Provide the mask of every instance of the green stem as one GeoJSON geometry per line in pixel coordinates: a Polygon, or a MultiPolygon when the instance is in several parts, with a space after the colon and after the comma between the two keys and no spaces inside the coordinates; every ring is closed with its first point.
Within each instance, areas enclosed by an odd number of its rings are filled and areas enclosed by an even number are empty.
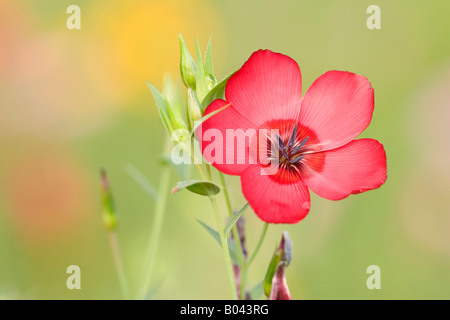
{"type": "Polygon", "coordinates": [[[158,197],[155,204],[154,217],[152,223],[146,256],[144,275],[141,289],[139,297],[145,299],[149,289],[151,277],[154,269],[159,241],[163,223],[165,208],[167,201],[167,197],[169,193],[169,185],[171,170],[169,165],[165,164],[163,166],[158,189],[158,197]]]}
{"type": "Polygon", "coordinates": [[[266,234],[269,225],[268,223],[264,223],[263,229],[255,249],[249,259],[242,265],[241,270],[241,277],[240,292],[240,296],[244,298],[245,299],[246,294],[245,285],[246,283],[248,270],[250,266],[255,258],[262,244],[266,234]]]}
{"type": "MultiPolygon", "coordinates": [[[[213,207],[217,226],[221,241],[222,246],[224,253],[229,282],[232,289],[232,296],[234,300],[237,300],[237,295],[235,283],[234,279],[234,273],[232,267],[231,259],[230,257],[228,244],[227,237],[225,234],[223,225],[220,216],[217,204],[216,199],[212,197],[210,197],[211,202],[213,207]]],[[[212,181],[212,174],[210,165],[206,165],[207,174],[210,181],[212,181]]]]}
{"type": "Polygon", "coordinates": [[[237,301],[237,295],[234,280],[234,276],[229,250],[227,239],[225,235],[217,204],[216,199],[210,196],[210,198],[213,208],[214,213],[219,234],[224,254],[228,277],[229,282],[231,289],[233,299],[237,301]]]}
{"type": "MultiPolygon", "coordinates": [[[[219,174],[223,188],[224,195],[226,202],[229,217],[232,218],[234,214],[232,208],[230,199],[227,187],[226,188],[226,183],[224,175],[221,171],[219,174]]],[[[236,224],[232,229],[238,252],[240,260],[243,262],[245,261],[243,250],[240,239],[239,233],[236,224]]]]}
{"type": "Polygon", "coordinates": [[[119,282],[121,289],[122,294],[124,299],[128,299],[129,297],[129,291],[128,284],[124,270],[123,264],[120,252],[119,244],[117,234],[115,231],[110,231],[109,234],[109,238],[112,251],[115,264],[119,279],[119,282]]]}
{"type": "MultiPolygon", "coordinates": [[[[223,186],[223,190],[228,212],[230,219],[232,218],[234,214],[232,208],[230,199],[226,183],[225,177],[223,173],[219,171],[219,174],[222,186],[223,186]]],[[[236,246],[238,253],[239,258],[243,265],[245,262],[245,260],[243,248],[240,240],[240,236],[236,225],[234,225],[232,229],[233,235],[235,240],[236,246]]],[[[246,298],[239,294],[239,296],[240,300],[244,300],[246,298]]],[[[235,290],[239,290],[238,288],[235,290]]]]}

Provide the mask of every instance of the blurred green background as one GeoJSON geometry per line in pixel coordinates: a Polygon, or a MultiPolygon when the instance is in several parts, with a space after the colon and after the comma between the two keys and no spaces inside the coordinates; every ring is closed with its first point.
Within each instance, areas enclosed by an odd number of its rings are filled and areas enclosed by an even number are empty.
{"type": "MultiPolygon", "coordinates": [[[[329,70],[345,70],[365,75],[375,89],[375,109],[372,123],[362,136],[379,139],[385,146],[388,162],[388,181],[379,189],[334,202],[312,195],[311,211],[305,220],[296,225],[272,225],[249,275],[250,285],[257,284],[263,277],[270,258],[283,230],[288,230],[294,243],[294,258],[287,271],[288,284],[294,299],[450,299],[450,80],[449,1],[344,1],[236,1],[195,0],[191,1],[75,1],[81,7],[81,30],[68,30],[66,9],[74,1],[24,0],[3,0],[0,4],[0,297],[34,299],[108,299],[121,297],[108,239],[101,220],[99,168],[104,167],[108,171],[120,216],[118,232],[127,275],[134,292],[138,286],[155,204],[124,169],[129,163],[139,169],[157,186],[160,172],[159,157],[163,148],[165,135],[145,79],[160,89],[166,71],[179,81],[179,60],[178,33],[182,33],[193,53],[195,35],[204,49],[211,36],[216,78],[220,79],[240,67],[253,51],[264,48],[287,54],[298,62],[302,71],[304,92],[318,76],[329,70]],[[81,290],[68,290],[66,268],[73,263],[81,267],[81,290]],[[367,7],[372,4],[381,7],[381,31],[366,28],[367,7]],[[368,290],[366,268],[374,264],[381,267],[381,290],[368,290]]],[[[215,225],[208,199],[181,192],[169,198],[153,282],[159,286],[154,299],[225,299],[230,297],[221,249],[200,226],[195,219],[215,225]]],[[[249,210],[246,216],[248,249],[253,250],[263,223],[249,210]]],[[[244,203],[238,177],[227,177],[234,208],[238,208],[244,203]]],[[[173,172],[170,184],[175,185],[179,177],[173,172]]],[[[221,210],[225,216],[225,202],[220,198],[221,210]]]]}

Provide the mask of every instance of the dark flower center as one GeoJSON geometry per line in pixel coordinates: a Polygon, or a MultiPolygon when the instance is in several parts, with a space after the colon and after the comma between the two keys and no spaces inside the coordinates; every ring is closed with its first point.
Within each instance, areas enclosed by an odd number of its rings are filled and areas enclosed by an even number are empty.
{"type": "Polygon", "coordinates": [[[302,147],[306,144],[309,139],[309,136],[303,139],[297,139],[297,130],[298,126],[296,123],[287,143],[283,142],[283,139],[276,133],[277,138],[276,142],[279,150],[278,155],[274,154],[274,156],[278,156],[279,162],[286,166],[294,166],[301,161],[305,157],[302,153],[302,147]]]}
{"type": "Polygon", "coordinates": [[[278,120],[267,123],[265,126],[271,129],[277,129],[278,133],[267,136],[267,156],[265,165],[270,173],[272,169],[274,174],[269,174],[271,178],[281,183],[293,183],[302,179],[302,175],[305,171],[305,166],[315,166],[316,159],[320,161],[322,157],[314,154],[314,145],[318,142],[314,132],[308,128],[296,122],[287,120],[278,120]]]}
{"type": "Polygon", "coordinates": [[[290,168],[297,171],[301,165],[301,162],[304,157],[305,148],[304,147],[309,140],[309,136],[300,139],[297,135],[298,131],[298,124],[295,124],[290,134],[285,141],[277,132],[275,136],[275,141],[270,140],[271,145],[270,152],[269,160],[278,160],[280,167],[279,169],[288,169],[290,168]]]}

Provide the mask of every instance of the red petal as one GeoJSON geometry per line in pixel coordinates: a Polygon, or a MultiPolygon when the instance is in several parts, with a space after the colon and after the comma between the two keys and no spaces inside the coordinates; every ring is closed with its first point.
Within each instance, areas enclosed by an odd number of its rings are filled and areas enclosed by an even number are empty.
{"type": "Polygon", "coordinates": [[[266,222],[273,223],[297,223],[303,219],[309,211],[310,205],[310,199],[308,189],[301,179],[293,183],[281,183],[275,180],[273,176],[261,174],[262,167],[258,165],[251,165],[241,174],[241,182],[243,194],[259,218],[266,222]]]}
{"type": "Polygon", "coordinates": [[[305,159],[305,166],[303,172],[303,178],[308,187],[319,196],[333,200],[343,199],[349,195],[359,193],[380,187],[386,181],[386,155],[383,146],[377,140],[371,139],[361,139],[353,141],[342,147],[328,151],[308,155],[305,159]],[[316,170],[309,164],[314,163],[316,170]],[[322,163],[319,167],[317,164],[318,161],[322,163]]]}
{"type": "Polygon", "coordinates": [[[259,126],[268,121],[282,119],[297,119],[301,103],[301,74],[298,64],[292,59],[287,56],[267,50],[259,50],[251,55],[248,61],[227,82],[225,94],[226,98],[242,116],[248,119],[259,126]]]}
{"type": "MultiPolygon", "coordinates": [[[[201,141],[201,147],[202,153],[206,160],[212,163],[218,170],[231,175],[240,175],[252,162],[249,155],[250,144],[253,139],[253,134],[251,139],[249,136],[242,145],[238,143],[238,139],[227,139],[227,129],[235,130],[242,129],[242,131],[233,131],[236,136],[244,138],[245,133],[249,133],[256,132],[253,125],[239,114],[232,106],[229,106],[208,119],[197,129],[197,135],[201,141]],[[218,140],[214,139],[221,139],[222,143],[218,140]],[[201,131],[201,137],[198,136],[201,131]]],[[[207,115],[227,105],[225,100],[217,99],[210,104],[205,111],[204,115],[207,115]]]]}
{"type": "Polygon", "coordinates": [[[308,127],[316,133],[318,141],[317,150],[327,150],[339,147],[351,141],[359,135],[369,124],[371,120],[374,106],[374,94],[369,81],[363,76],[347,72],[335,71],[329,71],[318,78],[311,86],[306,93],[302,101],[299,118],[299,122],[304,126],[308,127]]]}

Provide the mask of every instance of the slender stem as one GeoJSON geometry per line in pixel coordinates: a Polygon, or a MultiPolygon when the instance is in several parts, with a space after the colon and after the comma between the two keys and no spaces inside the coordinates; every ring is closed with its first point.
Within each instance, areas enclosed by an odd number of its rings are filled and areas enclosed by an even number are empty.
{"type": "Polygon", "coordinates": [[[116,268],[118,275],[122,294],[125,300],[129,298],[129,289],[128,284],[124,270],[123,264],[120,252],[119,244],[117,234],[115,231],[110,231],[109,234],[109,238],[111,247],[116,268]]]}
{"type": "Polygon", "coordinates": [[[249,259],[244,263],[241,269],[241,279],[240,296],[245,298],[246,294],[245,285],[246,283],[248,270],[250,266],[255,258],[262,244],[268,229],[269,224],[265,223],[259,239],[254,251],[253,252],[249,259]]]}
{"type": "MultiPolygon", "coordinates": [[[[211,202],[213,207],[217,226],[221,241],[222,246],[224,253],[229,282],[232,289],[232,295],[233,299],[237,300],[237,294],[234,279],[234,273],[232,267],[228,245],[228,241],[224,231],[224,228],[220,216],[218,208],[216,199],[214,197],[210,197],[211,202]]],[[[209,181],[212,181],[212,174],[210,165],[206,165],[206,169],[209,181]]]]}
{"type": "Polygon", "coordinates": [[[228,190],[227,190],[225,177],[223,173],[221,172],[219,172],[220,180],[221,178],[221,183],[224,189],[224,194],[227,206],[229,213],[230,217],[231,216],[233,215],[231,203],[229,196],[228,190]]]}
{"type": "Polygon", "coordinates": [[[263,229],[256,247],[251,256],[248,260],[247,264],[246,264],[248,268],[250,266],[257,254],[262,244],[264,239],[269,225],[268,223],[264,223],[263,229]]]}
{"type": "MultiPolygon", "coordinates": [[[[228,211],[228,214],[230,218],[232,218],[234,214],[232,208],[230,199],[227,187],[226,186],[226,182],[224,174],[220,171],[219,174],[223,188],[224,195],[228,211]]],[[[245,259],[242,246],[241,243],[239,234],[236,224],[232,229],[238,252],[240,259],[243,263],[245,259]]]]}
{"type": "Polygon", "coordinates": [[[207,178],[203,170],[201,165],[200,164],[196,164],[196,166],[199,172],[202,177],[202,179],[207,180],[207,178]]]}
{"type": "Polygon", "coordinates": [[[206,166],[207,170],[208,180],[211,181],[212,181],[212,174],[210,165],[207,164],[206,166]]]}
{"type": "Polygon", "coordinates": [[[169,184],[171,169],[169,165],[164,165],[162,170],[158,190],[158,197],[155,204],[154,217],[152,223],[152,228],[150,234],[146,256],[144,275],[141,289],[139,297],[144,300],[148,292],[151,278],[156,261],[156,257],[162,226],[163,224],[165,207],[167,202],[167,197],[169,193],[169,184]]]}
{"type": "Polygon", "coordinates": [[[227,239],[225,235],[217,204],[215,197],[210,197],[213,208],[214,213],[219,234],[224,254],[228,277],[229,282],[231,289],[233,299],[237,301],[237,295],[234,280],[234,276],[229,250],[227,239]]]}

